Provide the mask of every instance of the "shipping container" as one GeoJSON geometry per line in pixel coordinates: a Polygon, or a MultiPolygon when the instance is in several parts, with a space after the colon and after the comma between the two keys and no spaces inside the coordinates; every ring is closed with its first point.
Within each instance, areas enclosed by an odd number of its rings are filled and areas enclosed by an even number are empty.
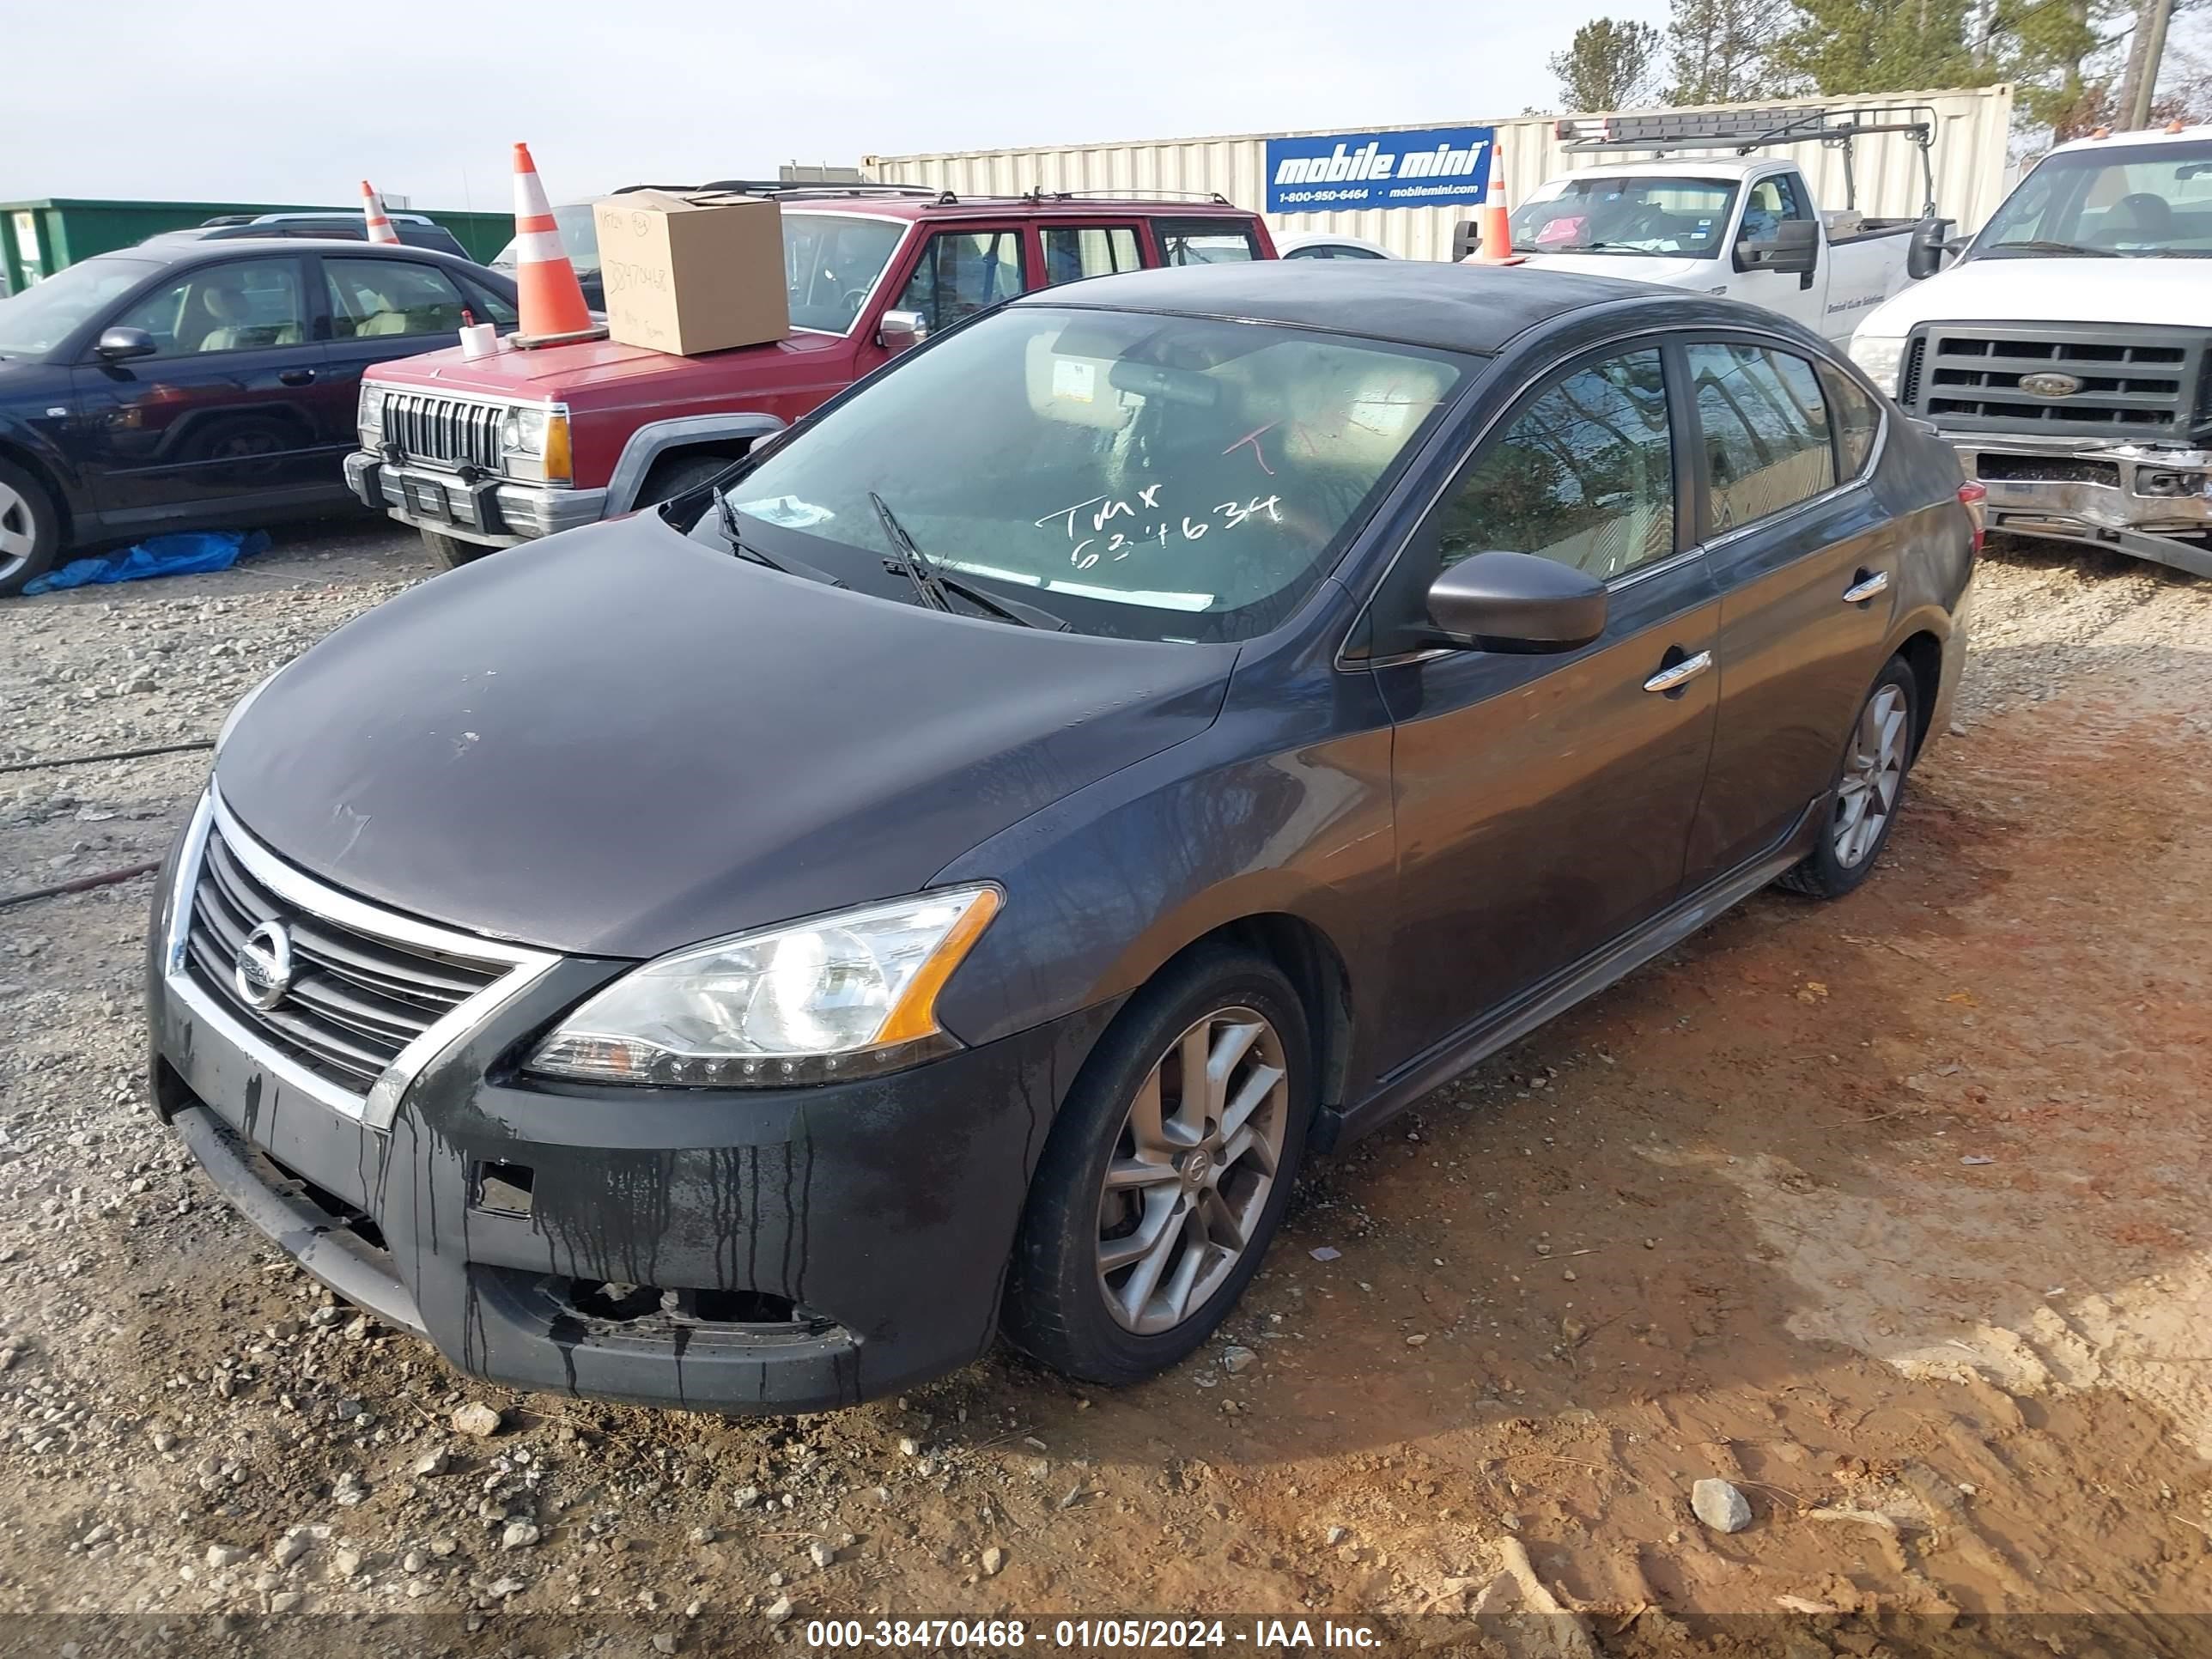
{"type": "MultiPolygon", "coordinates": [[[[159,233],[197,227],[218,216],[294,212],[360,213],[359,204],[331,205],[51,198],[0,204],[0,293],[14,293],[33,282],[93,255],[133,245],[159,233]]],[[[422,213],[450,231],[473,258],[487,262],[513,235],[513,219],[509,214],[410,209],[422,213]]]]}
{"type": "MultiPolygon", "coordinates": [[[[1258,209],[1265,204],[1265,160],[1267,138],[1328,137],[1333,130],[1309,129],[1276,134],[868,157],[863,169],[878,182],[924,185],[969,196],[1018,194],[1032,190],[1109,196],[1128,191],[1216,192],[1239,205],[1258,209]]],[[[1981,88],[1773,101],[1755,106],[1706,106],[1667,113],[1723,112],[1743,108],[1902,112],[1923,105],[1936,112],[1933,153],[1937,211],[1966,230],[1976,229],[2003,198],[2014,89],[2003,84],[1981,88]]],[[[1474,211],[1468,205],[1266,214],[1275,234],[1349,234],[1379,243],[1402,258],[1449,259],[1455,226],[1474,211]]],[[[1856,141],[1851,158],[1858,210],[1871,216],[1906,217],[1920,213],[1925,193],[1919,157],[1907,136],[1883,133],[1856,141]]],[[[1633,153],[1574,155],[1556,137],[1553,116],[1453,121],[1452,126],[1492,126],[1504,157],[1508,202],[1517,205],[1540,181],[1581,165],[1633,159],[1633,153]]],[[[1811,143],[1773,149],[1801,165],[1824,210],[1848,205],[1842,149],[1811,143]]],[[[1419,124],[1364,130],[1378,133],[1421,131],[1419,124]]]]}

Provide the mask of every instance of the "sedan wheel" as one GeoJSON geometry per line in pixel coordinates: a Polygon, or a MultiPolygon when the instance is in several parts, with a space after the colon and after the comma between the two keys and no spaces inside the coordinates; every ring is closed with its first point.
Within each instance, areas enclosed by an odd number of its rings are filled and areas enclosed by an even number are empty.
{"type": "Polygon", "coordinates": [[[1281,1036],[1263,1015],[1242,1006],[1221,1009],[1194,1022],[1151,1069],[1130,1107],[1099,1191],[1097,1254],[1097,1279],[1109,1312],[1125,1329],[1146,1335],[1171,1330],[1220,1289],[1250,1249],[1277,1178],[1290,1112],[1290,1087],[1281,1036]]]}
{"type": "Polygon", "coordinates": [[[59,516],[42,483],[21,469],[0,461],[0,596],[12,594],[50,568],[60,552],[59,516]]]}
{"type": "Polygon", "coordinates": [[[23,495],[3,480],[0,480],[0,582],[14,575],[30,558],[37,536],[30,505],[23,495]]]}
{"type": "Polygon", "coordinates": [[[1868,702],[1857,726],[1837,791],[1831,835],[1837,861],[1848,869],[1862,863],[1881,838],[1901,790],[1909,744],[1909,708],[1904,691],[1895,684],[1882,684],[1868,702]]]}

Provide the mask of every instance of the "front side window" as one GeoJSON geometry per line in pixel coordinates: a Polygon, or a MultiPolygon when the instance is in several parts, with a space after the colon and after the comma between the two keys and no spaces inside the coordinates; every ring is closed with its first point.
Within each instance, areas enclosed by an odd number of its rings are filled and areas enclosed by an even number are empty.
{"type": "Polygon", "coordinates": [[[1607,580],[1671,555],[1674,545],[1674,502],[1671,442],[1661,352],[1654,349],[1631,352],[1575,370],[1538,394],[1489,446],[1442,509],[1441,564],[1489,550],[1516,551],[1550,558],[1607,580]]]}
{"type": "Polygon", "coordinates": [[[1834,486],[1835,472],[1827,409],[1820,379],[1810,362],[1792,354],[1755,346],[1717,343],[1690,345],[1686,349],[1687,366],[1702,434],[1713,532],[1722,532],[1782,511],[1834,486]]]}
{"type": "Polygon", "coordinates": [[[1048,226],[1042,231],[1046,283],[1049,285],[1088,277],[1137,270],[1141,264],[1137,234],[1133,227],[1077,228],[1048,226]]]}
{"type": "Polygon", "coordinates": [[[1782,223],[1810,218],[1793,180],[1788,175],[1773,175],[1754,181],[1747,193],[1743,222],[1739,234],[1739,242],[1761,243],[1772,240],[1782,223]]]}
{"type": "Polygon", "coordinates": [[[978,232],[956,231],[937,233],[925,245],[921,261],[897,301],[899,307],[920,313],[931,331],[936,331],[1019,295],[1023,289],[1020,232],[1009,230],[978,232]]]}
{"type": "Polygon", "coordinates": [[[233,350],[298,345],[307,343],[307,321],[298,266],[291,258],[269,258],[202,267],[141,300],[111,325],[143,329],[153,338],[161,357],[178,357],[233,350]]]}
{"type": "MultiPolygon", "coordinates": [[[[1285,617],[1322,580],[1463,378],[1468,358],[1267,325],[1020,304],[927,348],[790,437],[727,490],[746,542],[881,593],[904,590],[883,568],[897,550],[870,494],[878,495],[918,546],[946,572],[1047,607],[1081,631],[1130,638],[1213,641],[1254,637],[1285,617]]],[[[693,533],[718,542],[714,514],[693,533]]]]}
{"type": "Polygon", "coordinates": [[[1256,239],[1247,225],[1217,220],[1182,221],[1156,220],[1152,227],[1164,266],[1255,261],[1260,258],[1256,239]]]}
{"type": "Polygon", "coordinates": [[[1733,181],[1656,175],[1601,173],[1552,181],[1542,185],[1510,216],[1513,246],[1517,252],[1660,255],[1704,258],[1718,255],[1733,210],[1737,187],[1733,181]]]}
{"type": "Polygon", "coordinates": [[[464,297],[450,279],[433,267],[392,259],[360,259],[325,257],[323,261],[334,337],[339,340],[398,337],[453,333],[463,325],[464,297]]]}

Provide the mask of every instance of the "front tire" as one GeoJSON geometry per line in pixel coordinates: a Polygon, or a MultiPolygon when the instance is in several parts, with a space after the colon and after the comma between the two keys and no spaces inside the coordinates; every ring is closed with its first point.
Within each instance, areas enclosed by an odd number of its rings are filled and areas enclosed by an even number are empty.
{"type": "Polygon", "coordinates": [[[0,460],[0,598],[19,593],[23,586],[51,568],[61,550],[60,515],[49,492],[39,480],[19,466],[0,460]]]}
{"type": "Polygon", "coordinates": [[[1172,1366],[1201,1344],[1232,1308],[1257,1270],[1290,1198],[1312,1112],[1315,1071],[1307,1017],[1289,980],[1265,957],[1225,947],[1204,950],[1172,966],[1136,995],[1094,1049],[1059,1115],[1036,1172],[1017,1240],[1001,1319],[1006,1335],[1026,1353],[1072,1377],[1111,1386],[1139,1382],[1172,1366]]]}
{"type": "Polygon", "coordinates": [[[424,529],[419,532],[422,544],[433,560],[443,569],[453,569],[497,551],[496,548],[424,529]]]}
{"type": "Polygon", "coordinates": [[[1893,829],[1913,757],[1920,692],[1911,668],[1901,657],[1891,659],[1870,690],[1854,724],[1829,795],[1819,841],[1804,860],[1780,879],[1780,885],[1808,896],[1831,900],[1851,891],[1869,878],[1893,829]]]}

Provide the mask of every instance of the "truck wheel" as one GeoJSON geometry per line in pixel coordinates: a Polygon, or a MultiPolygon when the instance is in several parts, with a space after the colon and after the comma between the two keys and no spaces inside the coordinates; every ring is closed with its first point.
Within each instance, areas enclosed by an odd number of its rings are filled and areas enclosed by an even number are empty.
{"type": "Polygon", "coordinates": [[[733,464],[733,458],[726,455],[687,453],[659,460],[648,470],[634,505],[641,510],[666,501],[702,484],[733,464]]]}
{"type": "Polygon", "coordinates": [[[1902,657],[1891,659],[1869,691],[1847,741],[1828,799],[1818,842],[1807,858],[1780,878],[1779,885],[1811,896],[1833,899],[1852,890],[1867,878],[1894,826],[1906,775],[1912,762],[1918,693],[1915,676],[1902,657]]]}
{"type": "Polygon", "coordinates": [[[500,550],[487,545],[459,538],[425,529],[419,532],[426,550],[441,568],[447,569],[456,568],[500,550]]]}
{"type": "Polygon", "coordinates": [[[27,471],[0,460],[0,598],[18,593],[26,584],[50,569],[60,550],[60,515],[46,488],[27,471]]]}
{"type": "Polygon", "coordinates": [[[1172,967],[1135,995],[1089,1057],[1052,1127],[1020,1223],[1002,1310],[1002,1328],[1015,1346],[1067,1376],[1106,1385],[1135,1382],[1175,1364],[1202,1343],[1234,1305],[1257,1269],[1288,1201],[1306,1138],[1316,1084],[1307,1019],[1292,986],[1269,960],[1247,951],[1207,949],[1172,967]]]}

